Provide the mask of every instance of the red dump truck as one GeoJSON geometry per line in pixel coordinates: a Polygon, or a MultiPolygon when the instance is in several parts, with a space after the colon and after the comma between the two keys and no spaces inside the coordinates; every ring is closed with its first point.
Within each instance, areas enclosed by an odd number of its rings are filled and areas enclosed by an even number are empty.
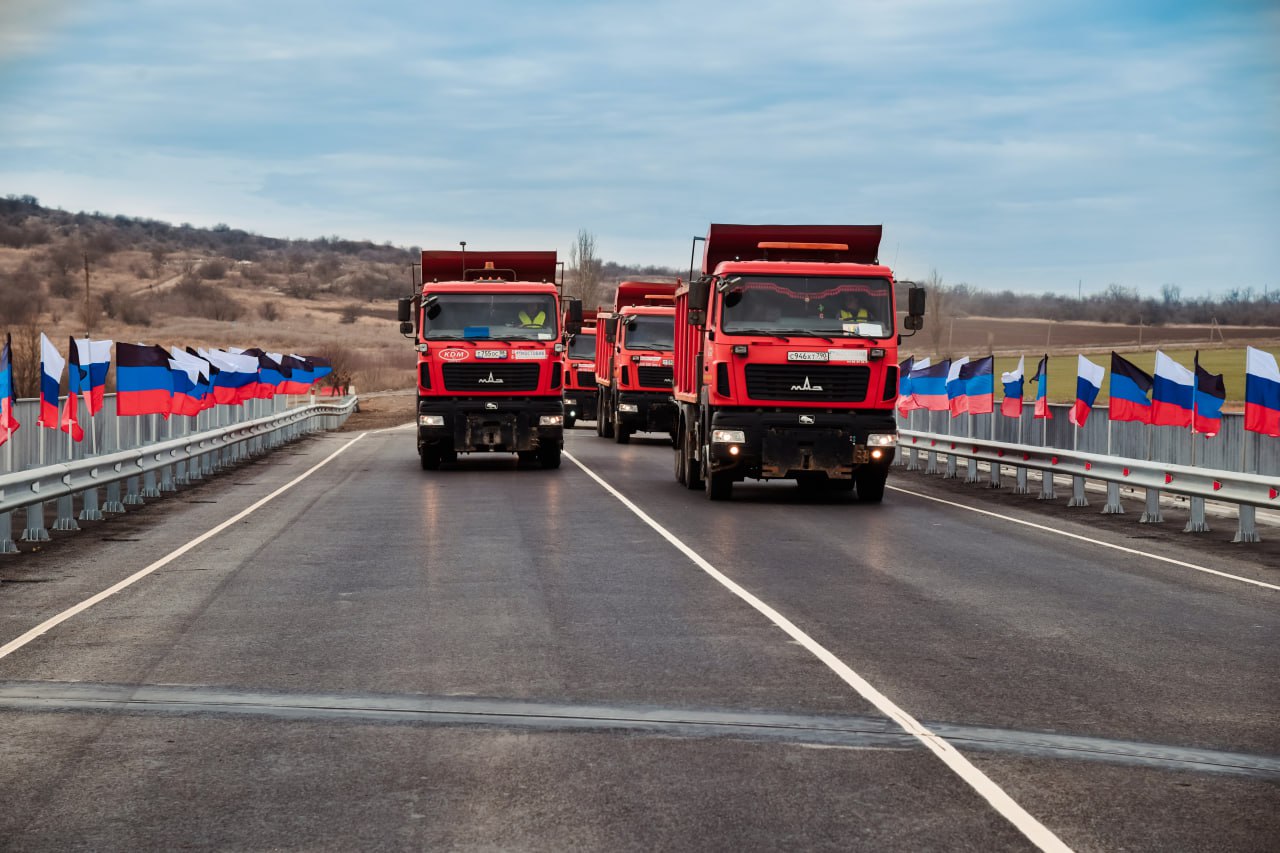
{"type": "Polygon", "coordinates": [[[598,313],[595,367],[598,394],[597,435],[625,444],[636,431],[653,431],[674,434],[675,406],[672,397],[673,375],[674,296],[679,280],[673,282],[625,281],[618,286],[613,311],[598,313]]]}
{"type": "Polygon", "coordinates": [[[400,331],[415,340],[418,357],[417,448],[424,471],[455,461],[458,453],[506,451],[517,453],[522,463],[539,462],[544,469],[560,467],[564,416],[563,402],[564,336],[581,322],[581,302],[569,300],[563,328],[561,300],[555,278],[557,267],[555,251],[463,251],[422,251],[420,293],[399,301],[400,331]]]}
{"type": "Polygon", "coordinates": [[[570,336],[567,346],[566,370],[564,384],[565,428],[572,428],[578,419],[591,419],[596,417],[598,397],[595,368],[596,346],[596,325],[597,309],[583,309],[581,330],[570,336]]]}
{"type": "Polygon", "coordinates": [[[712,224],[705,239],[701,276],[680,287],[676,294],[675,397],[677,408],[675,478],[690,489],[704,488],[712,500],[729,500],[734,483],[747,479],[796,479],[803,489],[854,490],[862,502],[880,502],[897,443],[894,409],[898,392],[897,354],[901,327],[913,332],[923,326],[925,291],[912,286],[905,318],[897,322],[894,274],[877,260],[882,226],[712,224]]]}

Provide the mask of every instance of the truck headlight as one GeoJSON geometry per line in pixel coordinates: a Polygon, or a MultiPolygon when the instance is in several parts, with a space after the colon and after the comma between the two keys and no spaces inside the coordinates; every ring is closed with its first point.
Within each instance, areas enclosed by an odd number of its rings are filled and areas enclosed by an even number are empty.
{"type": "Polygon", "coordinates": [[[419,425],[427,427],[443,427],[445,423],[444,415],[420,415],[419,420],[419,425]]]}
{"type": "Polygon", "coordinates": [[[620,412],[633,413],[638,413],[639,409],[638,405],[633,403],[619,403],[618,408],[620,412]]]}
{"type": "Polygon", "coordinates": [[[741,444],[746,442],[745,431],[741,430],[719,429],[713,429],[711,439],[713,443],[741,444]]]}
{"type": "Polygon", "coordinates": [[[566,406],[575,406],[577,403],[576,399],[566,397],[563,401],[566,406]]]}
{"type": "Polygon", "coordinates": [[[541,415],[539,418],[539,426],[563,426],[563,415],[541,415]]]}
{"type": "Polygon", "coordinates": [[[872,447],[892,447],[896,445],[897,441],[897,434],[869,434],[867,437],[867,446],[872,447]]]}

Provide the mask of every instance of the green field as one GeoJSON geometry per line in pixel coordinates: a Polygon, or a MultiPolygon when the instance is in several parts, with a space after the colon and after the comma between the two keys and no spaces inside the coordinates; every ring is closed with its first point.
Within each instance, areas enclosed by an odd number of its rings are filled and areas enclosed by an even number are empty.
{"type": "MultiPolygon", "coordinates": [[[[1227,397],[1227,410],[1243,408],[1245,384],[1245,348],[1201,350],[1200,364],[1210,372],[1223,374],[1227,397]]],[[[1077,358],[1073,355],[1050,355],[1048,397],[1052,403],[1069,403],[1075,400],[1077,369],[1077,358]]],[[[1106,404],[1109,394],[1111,357],[1109,353],[1090,353],[1085,356],[1106,370],[1101,391],[1096,401],[1097,406],[1106,404]]],[[[1016,368],[1018,358],[1013,356],[995,356],[995,396],[997,403],[1003,396],[1000,373],[1016,368]]],[[[1026,382],[1024,386],[1024,400],[1031,401],[1035,399],[1037,389],[1031,380],[1041,356],[1028,353],[1025,361],[1026,382]]],[[[1145,352],[1124,352],[1119,354],[1150,374],[1154,371],[1155,349],[1145,352]]],[[[1164,354],[1192,370],[1195,350],[1179,349],[1163,349],[1164,354]]],[[[1265,351],[1280,359],[1280,347],[1260,347],[1265,351]]]]}

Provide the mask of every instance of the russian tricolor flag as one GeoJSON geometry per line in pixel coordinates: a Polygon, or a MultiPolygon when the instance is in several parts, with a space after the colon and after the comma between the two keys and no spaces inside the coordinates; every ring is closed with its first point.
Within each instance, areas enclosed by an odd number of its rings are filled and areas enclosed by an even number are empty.
{"type": "Polygon", "coordinates": [[[65,366],[65,360],[45,334],[41,332],[40,395],[40,412],[37,422],[39,426],[51,429],[59,429],[60,425],[59,405],[61,377],[65,366]]]}
{"type": "Polygon", "coordinates": [[[1192,372],[1157,349],[1153,382],[1152,407],[1152,424],[1182,427],[1191,427],[1194,392],[1194,376],[1192,372]]]}
{"type": "Polygon", "coordinates": [[[83,441],[84,433],[78,421],[79,401],[81,397],[88,398],[91,386],[89,368],[80,364],[80,350],[74,338],[69,338],[68,371],[68,393],[61,420],[60,429],[69,433],[76,442],[83,441]]]}
{"type": "Polygon", "coordinates": [[[1195,384],[1193,423],[1193,430],[1208,436],[1218,435],[1221,428],[1221,409],[1226,397],[1224,378],[1222,374],[1211,374],[1199,364],[1199,353],[1197,350],[1194,362],[1195,384]]]}
{"type": "Polygon", "coordinates": [[[961,369],[960,377],[965,385],[965,392],[968,399],[967,406],[969,414],[992,414],[994,405],[994,356],[988,356],[966,364],[961,369]]]}
{"type": "Polygon", "coordinates": [[[1002,372],[1003,399],[1001,405],[1001,412],[1003,416],[1016,418],[1021,417],[1023,406],[1025,356],[1021,357],[1015,370],[1011,372],[1002,372]]]}
{"type": "Polygon", "coordinates": [[[1078,355],[1077,398],[1068,414],[1068,421],[1078,427],[1082,427],[1086,424],[1100,390],[1105,374],[1105,368],[1092,362],[1082,355],[1078,355]]]}
{"type": "Polygon", "coordinates": [[[149,345],[118,343],[116,347],[117,363],[117,414],[124,416],[163,414],[167,417],[171,408],[172,382],[169,362],[171,357],[162,347],[149,345]]]}
{"type": "Polygon", "coordinates": [[[1153,386],[1153,379],[1148,373],[1112,351],[1110,387],[1109,420],[1117,422],[1136,422],[1150,424],[1152,420],[1151,407],[1149,396],[1153,386]]]}
{"type": "Polygon", "coordinates": [[[1280,368],[1274,355],[1248,346],[1246,355],[1245,430],[1280,438],[1280,368]]]}
{"type": "Polygon", "coordinates": [[[963,369],[969,362],[969,358],[966,356],[951,362],[948,370],[946,384],[946,391],[948,406],[951,416],[955,417],[968,411],[967,385],[961,375],[963,369]]]}
{"type": "Polygon", "coordinates": [[[82,381],[81,392],[90,416],[94,415],[103,409],[106,380],[109,370],[113,340],[92,341],[88,339],[73,339],[73,347],[77,350],[78,360],[82,370],[87,370],[87,377],[82,381]]]}
{"type": "Polygon", "coordinates": [[[946,411],[948,407],[946,384],[950,363],[947,359],[935,364],[930,364],[926,361],[923,365],[917,365],[912,372],[912,390],[914,398],[921,408],[932,411],[946,411]]]}
{"type": "Polygon", "coordinates": [[[6,333],[6,341],[0,352],[0,444],[6,442],[9,438],[21,426],[14,415],[14,406],[16,399],[16,395],[13,378],[11,335],[6,333]]]}
{"type": "Polygon", "coordinates": [[[1047,397],[1047,371],[1049,358],[1047,354],[1039,362],[1034,380],[1037,384],[1037,392],[1034,407],[1034,419],[1053,419],[1052,412],[1049,408],[1047,397]]]}

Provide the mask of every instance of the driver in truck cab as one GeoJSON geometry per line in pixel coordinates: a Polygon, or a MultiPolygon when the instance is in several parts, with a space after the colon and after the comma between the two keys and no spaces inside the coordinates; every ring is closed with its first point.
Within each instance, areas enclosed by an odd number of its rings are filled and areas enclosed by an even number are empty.
{"type": "Polygon", "coordinates": [[[541,329],[545,327],[547,315],[544,307],[538,302],[530,302],[519,311],[516,321],[513,325],[529,329],[541,329]]]}
{"type": "Polygon", "coordinates": [[[870,321],[870,316],[862,297],[858,293],[849,292],[844,295],[843,304],[839,311],[839,319],[843,321],[860,323],[870,321]]]}

